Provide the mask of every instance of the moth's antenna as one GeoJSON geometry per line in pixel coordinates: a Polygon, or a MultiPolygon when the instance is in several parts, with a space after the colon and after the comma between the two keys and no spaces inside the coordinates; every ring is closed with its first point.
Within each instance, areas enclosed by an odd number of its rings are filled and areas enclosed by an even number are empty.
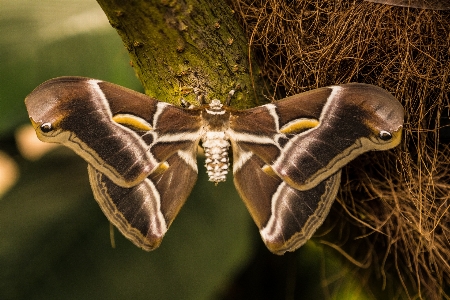
{"type": "Polygon", "coordinates": [[[203,105],[206,104],[205,98],[203,94],[199,88],[194,88],[193,90],[196,96],[197,96],[197,100],[199,104],[199,105],[203,105]]]}

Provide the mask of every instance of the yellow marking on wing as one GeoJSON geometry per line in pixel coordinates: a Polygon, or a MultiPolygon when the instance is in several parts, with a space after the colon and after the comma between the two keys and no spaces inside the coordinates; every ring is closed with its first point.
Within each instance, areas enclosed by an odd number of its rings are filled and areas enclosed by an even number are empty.
{"type": "Polygon", "coordinates": [[[32,117],[29,117],[30,120],[32,124],[32,127],[36,130],[37,127],[39,126],[38,123],[34,121],[32,117]]]}
{"type": "Polygon", "coordinates": [[[281,133],[289,134],[293,134],[301,132],[311,128],[313,128],[319,125],[319,121],[316,119],[298,119],[283,126],[280,130],[281,133]]]}
{"type": "Polygon", "coordinates": [[[120,124],[123,125],[132,127],[138,130],[147,131],[153,130],[149,123],[142,119],[133,115],[127,114],[119,114],[117,115],[116,115],[112,118],[115,122],[120,124]]]}
{"type": "Polygon", "coordinates": [[[167,161],[160,163],[157,167],[151,174],[153,176],[157,176],[165,172],[170,166],[167,161]]]}
{"type": "Polygon", "coordinates": [[[262,171],[268,175],[272,177],[273,177],[277,178],[278,176],[271,166],[267,165],[265,165],[262,167],[262,171]]]}

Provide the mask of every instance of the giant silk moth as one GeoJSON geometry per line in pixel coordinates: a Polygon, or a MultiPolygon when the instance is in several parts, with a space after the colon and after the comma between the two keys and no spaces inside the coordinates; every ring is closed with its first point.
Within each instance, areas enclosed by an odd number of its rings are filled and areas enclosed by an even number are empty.
{"type": "Polygon", "coordinates": [[[117,85],[99,80],[79,77],[61,77],[47,81],[36,88],[25,100],[30,119],[41,141],[60,143],[72,149],[87,161],[90,181],[95,198],[111,223],[136,245],[146,250],[152,250],[159,246],[163,237],[193,188],[198,172],[196,155],[199,143],[205,149],[206,167],[210,180],[217,183],[225,180],[229,167],[229,147],[232,149],[234,184],[260,231],[261,237],[271,252],[278,254],[295,250],[306,242],[325,219],[336,196],[340,182],[341,168],[360,154],[372,150],[385,150],[397,146],[401,139],[404,112],[400,103],[388,92],[376,86],[354,83],[326,87],[295,95],[276,102],[245,110],[236,110],[215,100],[201,106],[188,109],[171,105],[117,85]]]}

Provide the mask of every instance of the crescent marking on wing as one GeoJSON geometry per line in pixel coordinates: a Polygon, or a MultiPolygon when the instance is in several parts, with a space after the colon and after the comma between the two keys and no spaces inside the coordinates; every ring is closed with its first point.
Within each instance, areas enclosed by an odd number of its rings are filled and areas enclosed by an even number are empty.
{"type": "Polygon", "coordinates": [[[128,125],[140,130],[145,131],[150,131],[153,129],[151,125],[145,120],[144,119],[134,115],[130,114],[117,114],[112,117],[113,121],[122,125],[128,125]]]}

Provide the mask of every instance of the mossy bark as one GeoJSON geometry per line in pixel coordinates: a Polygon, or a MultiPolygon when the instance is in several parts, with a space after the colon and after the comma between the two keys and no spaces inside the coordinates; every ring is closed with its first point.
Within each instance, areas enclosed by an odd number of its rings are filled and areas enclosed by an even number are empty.
{"type": "Polygon", "coordinates": [[[262,104],[265,100],[263,93],[263,84],[258,67],[253,58],[249,57],[248,43],[234,16],[234,12],[224,1],[190,0],[129,0],[97,0],[109,19],[110,23],[120,35],[130,55],[132,64],[148,95],[173,104],[179,104],[181,97],[194,104],[196,99],[192,89],[198,88],[210,99],[216,98],[223,101],[231,89],[237,89],[232,105],[238,108],[247,108],[262,104]]]}

